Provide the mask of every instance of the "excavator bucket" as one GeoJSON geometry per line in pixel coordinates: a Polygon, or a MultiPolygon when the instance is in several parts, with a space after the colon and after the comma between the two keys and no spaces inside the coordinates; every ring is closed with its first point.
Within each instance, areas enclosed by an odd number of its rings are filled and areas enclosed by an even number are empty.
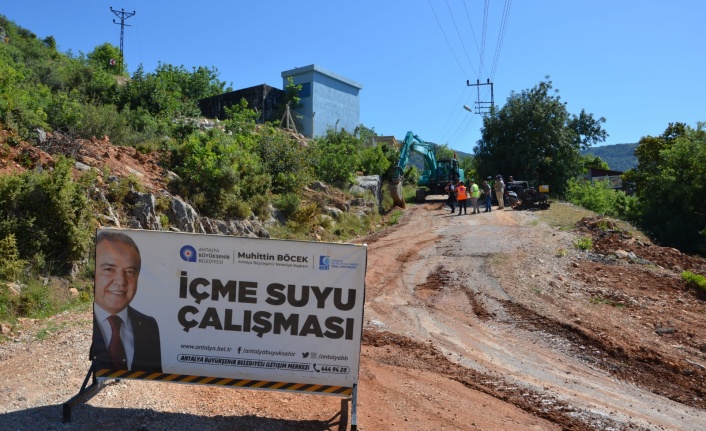
{"type": "Polygon", "coordinates": [[[402,188],[402,181],[390,184],[390,193],[392,198],[395,205],[401,208],[405,208],[406,206],[403,195],[402,188]]]}

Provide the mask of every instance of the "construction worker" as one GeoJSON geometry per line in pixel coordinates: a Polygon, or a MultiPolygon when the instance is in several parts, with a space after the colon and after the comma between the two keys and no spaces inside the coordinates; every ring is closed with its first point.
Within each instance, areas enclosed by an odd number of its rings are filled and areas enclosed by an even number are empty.
{"type": "Polygon", "coordinates": [[[498,202],[498,209],[501,210],[504,208],[504,202],[503,197],[504,193],[505,185],[501,176],[501,175],[497,174],[496,179],[494,186],[495,191],[498,202]]]}
{"type": "Polygon", "coordinates": [[[467,200],[467,196],[466,187],[462,181],[459,181],[455,187],[456,191],[456,198],[458,202],[459,206],[459,211],[458,215],[461,215],[461,211],[463,208],[463,214],[467,214],[466,210],[467,206],[466,204],[467,200]]]}
{"type": "Polygon", "coordinates": [[[451,209],[451,213],[455,213],[455,207],[454,202],[456,201],[455,186],[453,182],[452,181],[448,181],[445,189],[448,194],[447,204],[449,205],[451,209]]]}
{"type": "Polygon", "coordinates": [[[481,213],[478,204],[478,200],[480,196],[480,190],[478,186],[472,177],[470,180],[470,193],[473,212],[471,213],[473,214],[481,213]]]}
{"type": "Polygon", "coordinates": [[[483,192],[485,196],[485,212],[490,212],[492,209],[492,180],[491,176],[488,176],[486,181],[483,182],[483,192]]]}

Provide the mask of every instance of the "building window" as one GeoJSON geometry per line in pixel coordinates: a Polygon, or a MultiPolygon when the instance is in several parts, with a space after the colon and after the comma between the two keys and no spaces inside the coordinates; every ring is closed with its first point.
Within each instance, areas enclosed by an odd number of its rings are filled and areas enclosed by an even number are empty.
{"type": "Polygon", "coordinates": [[[308,83],[303,83],[301,84],[302,88],[299,92],[298,95],[300,98],[309,97],[311,96],[311,83],[307,82],[308,83]]]}

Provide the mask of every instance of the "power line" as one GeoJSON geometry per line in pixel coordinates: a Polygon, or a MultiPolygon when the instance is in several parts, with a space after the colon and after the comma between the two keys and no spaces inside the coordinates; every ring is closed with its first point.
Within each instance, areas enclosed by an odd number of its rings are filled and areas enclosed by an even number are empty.
{"type": "Polygon", "coordinates": [[[428,0],[430,6],[441,31],[456,61],[463,74],[463,75],[467,77],[468,75],[463,68],[456,55],[448,39],[434,10],[431,0],[428,0]]]}
{"type": "MultiPolygon", "coordinates": [[[[466,15],[476,48],[480,58],[484,57],[479,46],[478,43],[470,17],[470,16],[466,2],[464,2],[464,7],[466,14],[466,15]]],[[[483,64],[481,63],[479,68],[479,72],[477,78],[480,78],[480,75],[483,71],[483,64]]]]}
{"type": "Polygon", "coordinates": [[[448,0],[446,2],[446,4],[448,9],[453,23],[460,41],[469,63],[473,71],[473,72],[477,74],[471,60],[469,56],[462,38],[457,25],[456,24],[453,14],[449,5],[448,0]]]}
{"type": "MultiPolygon", "coordinates": [[[[481,50],[480,66],[481,72],[483,69],[484,62],[485,56],[486,40],[487,34],[488,14],[489,4],[489,0],[485,0],[484,4],[483,21],[482,35],[481,50]]],[[[480,73],[477,79],[481,79],[480,73]]]]}
{"type": "MultiPolygon", "coordinates": [[[[447,133],[448,127],[450,122],[452,118],[458,118],[458,111],[456,107],[460,105],[461,101],[464,96],[465,88],[459,96],[458,101],[452,106],[454,106],[453,110],[451,114],[442,128],[442,131],[438,138],[439,141],[443,141],[443,139],[447,133]]],[[[455,124],[455,119],[454,122],[455,124]]]]}
{"type": "MultiPolygon", "coordinates": [[[[468,99],[468,104],[477,108],[472,110],[470,115],[463,115],[460,103],[456,103],[441,132],[440,138],[450,136],[449,145],[463,137],[479,115],[483,109],[487,109],[494,104],[494,98],[491,81],[496,73],[503,42],[505,37],[511,4],[511,0],[505,0],[503,7],[497,43],[489,75],[486,69],[487,63],[485,57],[486,51],[488,27],[490,12],[490,0],[484,0],[480,47],[474,29],[467,4],[463,2],[468,22],[479,57],[479,67],[477,72],[473,65],[448,1],[446,0],[447,5],[453,24],[469,63],[477,77],[476,84],[472,85],[468,79],[466,88],[473,86],[477,87],[476,95],[471,95],[468,99]],[[479,80],[484,72],[487,76],[487,83],[483,83],[479,80]],[[475,103],[469,100],[476,96],[475,103]],[[490,97],[490,102],[485,101],[490,97]],[[481,90],[481,86],[487,87],[481,90]]],[[[430,0],[429,4],[436,21],[460,69],[467,76],[447,36],[430,0]]],[[[461,101],[465,93],[465,88],[458,101],[461,101]]]]}
{"type": "Polygon", "coordinates": [[[494,56],[493,64],[491,68],[491,79],[493,78],[496,70],[505,36],[507,28],[512,0],[505,0],[504,5],[503,12],[501,20],[501,25],[498,36],[498,40],[494,56]]]}
{"type": "MultiPolygon", "coordinates": [[[[110,11],[114,13],[120,20],[121,31],[120,36],[120,55],[119,70],[122,75],[123,70],[124,50],[124,27],[129,25],[125,24],[125,20],[128,19],[136,14],[135,10],[132,13],[126,12],[122,9],[119,11],[115,10],[110,6],[110,11]]],[[[114,18],[113,20],[113,24],[118,24],[114,18]]]]}

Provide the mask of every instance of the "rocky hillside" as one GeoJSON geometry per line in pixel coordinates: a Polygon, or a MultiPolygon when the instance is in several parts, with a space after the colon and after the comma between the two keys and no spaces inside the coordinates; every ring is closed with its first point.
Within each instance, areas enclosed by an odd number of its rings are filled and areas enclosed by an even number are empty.
{"type": "MultiPolygon", "coordinates": [[[[60,133],[50,133],[40,132],[37,143],[26,143],[8,130],[0,130],[0,144],[3,150],[0,156],[0,174],[17,173],[28,170],[51,168],[57,155],[63,155],[76,159],[75,168],[76,174],[87,171],[93,171],[97,174],[98,184],[91,198],[101,203],[102,210],[96,217],[101,225],[107,226],[157,230],[167,229],[176,231],[258,237],[270,237],[267,226],[276,223],[284,223],[285,219],[276,209],[271,208],[272,218],[261,220],[254,216],[244,219],[219,220],[200,216],[191,205],[169,191],[169,180],[176,178],[176,174],[164,169],[161,162],[162,152],[156,151],[145,154],[131,147],[114,146],[106,136],[102,139],[72,139],[60,133]],[[127,179],[132,183],[122,202],[111,201],[109,191],[110,185],[127,179]]],[[[377,211],[381,202],[381,186],[379,177],[359,177],[356,185],[352,186],[347,194],[317,181],[303,191],[304,199],[314,202],[324,202],[325,212],[334,221],[344,212],[351,212],[361,216],[377,211]],[[360,196],[374,196],[367,199],[360,196]]]]}

